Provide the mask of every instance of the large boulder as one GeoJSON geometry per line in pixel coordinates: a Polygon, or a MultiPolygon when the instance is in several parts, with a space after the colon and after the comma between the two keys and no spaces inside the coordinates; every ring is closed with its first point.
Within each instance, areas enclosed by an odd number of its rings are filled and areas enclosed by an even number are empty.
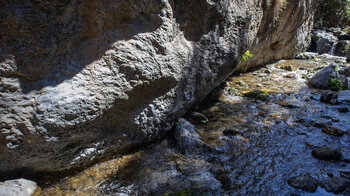
{"type": "Polygon", "coordinates": [[[339,64],[338,64],[333,63],[323,68],[317,72],[309,79],[309,83],[314,87],[322,89],[343,90],[348,88],[348,80],[346,75],[349,68],[346,66],[339,64]],[[341,88],[339,89],[333,89],[335,88],[331,82],[330,83],[330,79],[338,79],[341,84],[341,88]],[[342,70],[341,71],[341,72],[338,71],[342,70]]]}
{"type": "Polygon", "coordinates": [[[333,53],[333,46],[338,40],[339,39],[330,32],[328,32],[321,30],[319,30],[315,32],[316,39],[317,51],[320,54],[329,53],[333,53]]]}
{"type": "Polygon", "coordinates": [[[34,0],[15,0],[13,1],[0,1],[0,98],[0,172],[4,178],[14,174],[45,172],[57,172],[86,166],[109,156],[114,156],[150,143],[167,134],[175,120],[195,103],[201,100],[215,87],[235,70],[244,52],[254,43],[254,55],[264,57],[253,64],[262,63],[275,58],[291,58],[303,48],[311,27],[311,20],[317,0],[291,0],[285,5],[277,0],[267,5],[266,1],[186,0],[121,0],[117,1],[97,0],[88,1],[34,0]],[[282,11],[277,13],[273,10],[279,7],[282,11]],[[268,51],[263,50],[268,45],[268,51]]]}

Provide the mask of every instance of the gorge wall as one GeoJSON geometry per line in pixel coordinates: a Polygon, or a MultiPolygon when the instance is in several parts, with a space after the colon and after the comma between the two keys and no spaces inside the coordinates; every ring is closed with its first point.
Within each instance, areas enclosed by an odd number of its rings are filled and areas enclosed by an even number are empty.
{"type": "Polygon", "coordinates": [[[245,1],[235,0],[119,0],[115,1],[99,0],[0,0],[0,144],[0,173],[4,176],[10,173],[24,170],[28,172],[54,172],[83,167],[101,158],[124,153],[133,148],[145,145],[162,137],[171,129],[175,120],[186,112],[194,104],[200,101],[223,80],[237,70],[242,70],[273,59],[290,58],[303,49],[310,32],[311,22],[317,0],[249,0],[245,1]],[[248,49],[252,50],[254,57],[245,62],[239,64],[244,53],[248,49]]]}

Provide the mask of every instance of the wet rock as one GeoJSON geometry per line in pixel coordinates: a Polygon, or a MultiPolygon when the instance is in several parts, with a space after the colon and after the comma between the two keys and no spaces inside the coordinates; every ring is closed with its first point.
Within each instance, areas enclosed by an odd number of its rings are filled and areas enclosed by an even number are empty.
{"type": "Polygon", "coordinates": [[[335,69],[335,65],[332,64],[332,65],[327,66],[322,69],[314,74],[310,79],[309,82],[312,86],[317,87],[315,88],[327,89],[329,88],[328,83],[329,78],[335,78],[337,73],[336,73],[335,69]]]}
{"type": "Polygon", "coordinates": [[[182,152],[186,154],[194,154],[202,152],[208,152],[212,151],[212,148],[205,143],[203,142],[201,137],[197,132],[194,125],[187,121],[186,119],[180,118],[175,129],[175,135],[176,145],[178,149],[182,152]]]}
{"type": "Polygon", "coordinates": [[[336,102],[333,100],[337,100],[338,96],[338,94],[336,92],[332,91],[327,91],[323,93],[322,92],[320,99],[321,102],[328,103],[332,102],[332,103],[336,102]]]}
{"type": "Polygon", "coordinates": [[[317,180],[314,178],[309,174],[303,174],[303,175],[292,177],[289,179],[288,180],[288,184],[293,187],[296,188],[301,189],[308,192],[315,192],[317,188],[318,184],[317,180]]]}
{"type": "Polygon", "coordinates": [[[338,70],[339,74],[343,75],[347,77],[350,77],[350,66],[342,65],[340,66],[339,67],[339,72],[338,70]]]}
{"type": "Polygon", "coordinates": [[[259,90],[254,90],[250,92],[244,94],[245,97],[252,98],[264,101],[268,101],[270,98],[270,96],[268,92],[259,90]]]}
{"type": "Polygon", "coordinates": [[[216,179],[217,179],[221,182],[222,186],[223,189],[228,190],[232,189],[233,187],[233,180],[229,175],[225,173],[222,173],[218,175],[217,174],[216,179]]]}
{"type": "Polygon", "coordinates": [[[318,147],[312,150],[312,154],[315,158],[323,160],[338,160],[340,159],[342,155],[340,151],[339,150],[329,146],[325,146],[327,147],[318,147]]]}
{"type": "Polygon", "coordinates": [[[177,118],[203,98],[215,87],[235,70],[243,70],[255,65],[262,64],[272,59],[291,58],[306,47],[305,40],[311,30],[313,14],[316,6],[317,0],[301,0],[296,3],[287,3],[271,28],[270,19],[276,16],[275,9],[271,9],[261,1],[249,0],[245,1],[145,0],[101,1],[65,1],[19,0],[17,1],[1,1],[0,12],[0,27],[0,76],[7,84],[0,83],[0,115],[1,120],[0,152],[0,169],[1,173],[27,168],[34,172],[59,172],[89,165],[111,153],[118,154],[157,140],[169,132],[177,118]],[[251,45],[255,52],[251,51],[254,56],[243,65],[239,65],[242,55],[251,45]],[[94,144],[99,144],[96,150],[90,151],[94,144]],[[9,92],[8,85],[15,87],[9,92]]]}
{"type": "Polygon", "coordinates": [[[314,35],[316,38],[317,51],[319,54],[330,53],[331,50],[333,45],[334,45],[337,40],[338,42],[338,38],[331,33],[323,30],[316,30],[315,32],[314,30],[314,35]]]}
{"type": "Polygon", "coordinates": [[[349,112],[349,109],[345,107],[341,107],[343,108],[337,108],[337,111],[341,113],[345,113],[349,112]]]}
{"type": "Polygon", "coordinates": [[[321,183],[321,186],[328,192],[332,192],[337,194],[343,192],[349,184],[350,181],[348,179],[341,177],[332,177],[321,183]]]}
{"type": "Polygon", "coordinates": [[[272,72],[268,69],[264,71],[264,73],[271,74],[272,72]]]}
{"type": "Polygon", "coordinates": [[[333,55],[346,57],[347,47],[350,43],[350,41],[345,40],[341,40],[341,41],[336,42],[334,46],[334,48],[333,55]]]}
{"type": "Polygon", "coordinates": [[[39,191],[40,189],[35,182],[29,180],[23,179],[17,179],[15,180],[9,180],[4,182],[0,182],[0,195],[3,196],[31,196],[35,193],[39,191]]]}
{"type": "Polygon", "coordinates": [[[246,85],[246,82],[242,81],[239,81],[237,84],[244,88],[248,88],[249,87],[247,83],[246,85]]]}
{"type": "Polygon", "coordinates": [[[337,69],[339,69],[339,67],[337,64],[333,63],[329,65],[317,72],[310,78],[309,83],[313,86],[317,88],[325,89],[329,89],[333,86],[330,85],[330,79],[339,79],[342,83],[345,89],[346,87],[347,89],[348,83],[347,79],[345,76],[341,75],[338,74],[337,69]]]}
{"type": "Polygon", "coordinates": [[[288,65],[280,67],[282,69],[289,71],[293,71],[294,69],[292,65],[288,65]]]}
{"type": "Polygon", "coordinates": [[[345,132],[346,131],[344,131],[341,129],[337,127],[333,126],[325,125],[326,126],[322,126],[322,131],[330,135],[339,136],[343,136],[345,132]]]}
{"type": "Polygon", "coordinates": [[[309,59],[313,59],[317,57],[318,53],[312,52],[306,52],[298,54],[295,58],[298,59],[308,60],[309,59]]]}
{"type": "Polygon", "coordinates": [[[333,33],[333,35],[335,35],[338,39],[343,40],[350,40],[350,34],[344,31],[343,30],[345,29],[337,28],[330,28],[326,30],[333,33]]]}

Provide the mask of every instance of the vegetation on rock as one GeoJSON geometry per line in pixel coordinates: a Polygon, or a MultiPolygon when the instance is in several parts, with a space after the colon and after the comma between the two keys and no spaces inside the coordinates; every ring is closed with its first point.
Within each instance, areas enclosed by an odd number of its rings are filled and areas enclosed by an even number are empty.
{"type": "Polygon", "coordinates": [[[251,50],[247,50],[242,57],[242,61],[246,61],[254,56],[253,55],[250,51],[251,50]]]}
{"type": "Polygon", "coordinates": [[[350,24],[350,1],[348,0],[321,0],[319,3],[319,7],[317,12],[319,25],[327,27],[341,26],[348,25],[350,24]]]}
{"type": "Polygon", "coordinates": [[[342,79],[336,78],[329,78],[328,82],[329,86],[331,89],[336,91],[341,90],[345,90],[346,88],[344,84],[341,80],[342,79]]]}

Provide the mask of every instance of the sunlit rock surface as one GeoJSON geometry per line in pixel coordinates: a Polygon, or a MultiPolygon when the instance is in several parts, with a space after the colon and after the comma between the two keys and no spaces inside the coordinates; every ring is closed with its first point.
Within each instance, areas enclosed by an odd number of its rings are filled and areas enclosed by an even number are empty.
{"type": "Polygon", "coordinates": [[[120,154],[158,139],[165,135],[172,126],[175,119],[182,115],[195,103],[201,100],[215,87],[235,70],[244,52],[250,47],[253,54],[252,64],[242,66],[245,68],[277,58],[285,58],[292,57],[303,48],[311,26],[310,22],[316,1],[312,0],[293,0],[284,5],[279,1],[264,1],[252,0],[246,1],[176,0],[139,0],[101,1],[19,0],[7,1],[0,1],[0,132],[0,173],[3,178],[39,172],[53,172],[82,167],[111,155],[120,154]]]}

